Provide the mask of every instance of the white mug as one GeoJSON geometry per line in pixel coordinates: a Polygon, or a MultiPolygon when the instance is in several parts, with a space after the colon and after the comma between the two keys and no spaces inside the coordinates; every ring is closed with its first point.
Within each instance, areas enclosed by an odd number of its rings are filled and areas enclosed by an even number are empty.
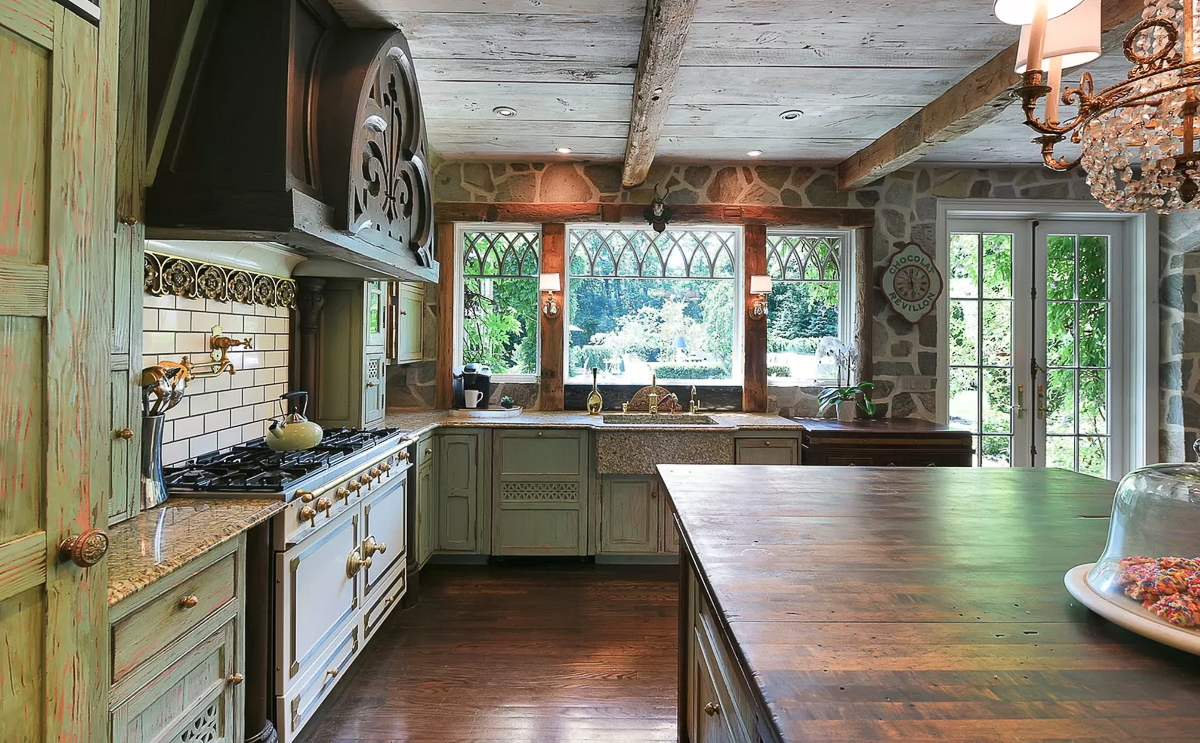
{"type": "Polygon", "coordinates": [[[483,392],[476,390],[464,390],[465,403],[467,408],[476,408],[483,399],[483,392]]]}

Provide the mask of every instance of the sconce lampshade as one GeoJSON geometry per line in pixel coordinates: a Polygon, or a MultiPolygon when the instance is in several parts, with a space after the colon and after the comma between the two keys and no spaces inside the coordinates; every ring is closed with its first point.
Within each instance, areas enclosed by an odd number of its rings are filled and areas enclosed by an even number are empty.
{"type": "Polygon", "coordinates": [[[750,285],[749,292],[752,294],[768,294],[772,292],[772,281],[770,276],[762,275],[753,275],[750,279],[750,285]]]}
{"type": "MultiPolygon", "coordinates": [[[[1063,70],[1091,62],[1101,56],[1101,0],[1083,0],[1079,5],[1065,14],[1048,22],[1045,36],[1043,70],[1049,70],[1050,59],[1061,58],[1063,70]]],[[[1028,66],[1031,27],[1027,25],[1022,28],[1015,69],[1016,74],[1024,74],[1028,66]]]]}
{"type": "MultiPolygon", "coordinates": [[[[997,19],[1006,24],[1013,25],[1026,25],[1032,23],[1035,10],[1039,0],[997,0],[994,4],[994,13],[997,19]]],[[[1040,0],[1047,4],[1047,19],[1053,19],[1063,15],[1080,4],[1083,0],[1040,0]]]]}
{"type": "Polygon", "coordinates": [[[541,273],[539,281],[539,292],[561,292],[561,278],[559,273],[541,273]]]}

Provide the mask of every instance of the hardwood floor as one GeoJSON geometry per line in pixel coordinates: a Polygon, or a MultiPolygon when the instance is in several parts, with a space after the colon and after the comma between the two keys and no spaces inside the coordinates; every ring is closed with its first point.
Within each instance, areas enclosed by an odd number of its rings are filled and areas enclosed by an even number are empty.
{"type": "Polygon", "coordinates": [[[677,567],[539,563],[489,566],[429,566],[422,573],[419,605],[390,617],[364,655],[305,729],[304,743],[380,743],[398,741],[417,743],[573,743],[585,741],[648,743],[676,741],[677,567]]]}

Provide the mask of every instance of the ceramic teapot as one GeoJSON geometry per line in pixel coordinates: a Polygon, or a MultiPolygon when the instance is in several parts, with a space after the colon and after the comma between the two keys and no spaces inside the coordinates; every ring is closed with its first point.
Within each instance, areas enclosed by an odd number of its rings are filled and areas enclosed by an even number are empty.
{"type": "Polygon", "coordinates": [[[295,391],[280,396],[281,415],[277,418],[273,418],[265,437],[268,447],[275,451],[294,451],[308,449],[317,445],[323,439],[323,430],[321,426],[305,419],[308,397],[308,391],[295,391]],[[285,410],[286,405],[291,410],[285,410]]]}

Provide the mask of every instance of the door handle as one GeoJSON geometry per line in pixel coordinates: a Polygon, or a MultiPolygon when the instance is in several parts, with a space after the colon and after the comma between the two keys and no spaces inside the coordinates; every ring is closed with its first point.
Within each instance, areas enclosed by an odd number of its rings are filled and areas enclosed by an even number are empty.
{"type": "Polygon", "coordinates": [[[109,549],[109,538],[106,532],[98,529],[88,529],[81,534],[67,538],[59,546],[60,557],[64,560],[69,560],[79,567],[87,568],[99,563],[109,549]]]}
{"type": "Polygon", "coordinates": [[[1023,419],[1026,411],[1025,402],[1025,385],[1018,385],[1017,390],[1017,415],[1018,419],[1023,419]]]}
{"type": "Polygon", "coordinates": [[[1038,385],[1037,415],[1039,419],[1045,419],[1046,415],[1046,402],[1045,385],[1038,385]]]}

